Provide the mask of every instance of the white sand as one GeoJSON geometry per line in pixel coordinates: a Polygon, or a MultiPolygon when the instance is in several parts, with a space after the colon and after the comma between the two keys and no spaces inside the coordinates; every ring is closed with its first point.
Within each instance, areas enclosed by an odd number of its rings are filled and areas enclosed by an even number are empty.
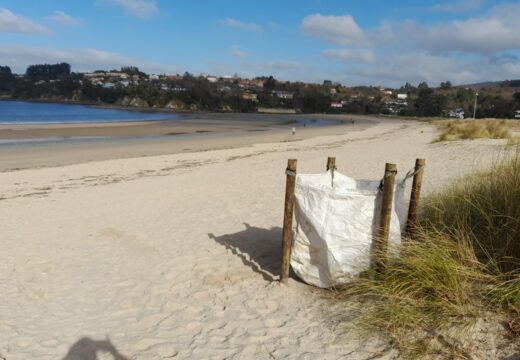
{"type": "MultiPolygon", "coordinates": [[[[273,359],[288,358],[311,359],[366,359],[386,348],[373,339],[359,339],[355,333],[340,334],[338,316],[352,316],[346,308],[333,308],[323,297],[323,292],[292,279],[287,287],[277,284],[286,162],[288,158],[297,158],[299,172],[322,172],[328,156],[336,156],[340,171],[358,178],[380,179],[386,162],[397,162],[401,175],[413,166],[415,157],[427,158],[424,190],[430,191],[454,177],[488,164],[497,157],[504,142],[499,140],[462,141],[443,144],[429,144],[436,131],[430,126],[413,122],[389,122],[366,130],[338,136],[321,137],[288,143],[262,144],[244,148],[141,158],[103,161],[59,167],[0,173],[0,246],[0,359],[93,359],[96,349],[100,360],[115,358],[102,350],[115,351],[126,358],[145,359],[181,358],[210,359],[273,359]]],[[[383,356],[390,359],[396,352],[389,351],[383,356]]]]}

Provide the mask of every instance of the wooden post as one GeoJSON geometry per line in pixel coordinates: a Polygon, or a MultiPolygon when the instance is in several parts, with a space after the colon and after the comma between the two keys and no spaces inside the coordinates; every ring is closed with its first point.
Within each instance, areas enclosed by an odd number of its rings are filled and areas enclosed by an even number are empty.
{"type": "Polygon", "coordinates": [[[282,245],[282,258],[281,267],[280,282],[287,284],[289,275],[289,270],[291,254],[292,238],[292,225],[294,202],[295,183],[297,164],[297,160],[291,158],[288,162],[287,168],[285,202],[283,226],[282,245]]]}
{"type": "Polygon", "coordinates": [[[327,168],[326,166],[327,171],[331,170],[336,168],[335,162],[336,164],[336,158],[334,157],[328,157],[327,164],[327,168]]]}
{"type": "Polygon", "coordinates": [[[381,270],[385,266],[387,261],[388,241],[389,237],[392,207],[394,192],[395,177],[397,172],[397,168],[395,164],[387,163],[385,167],[384,183],[381,206],[381,212],[379,230],[375,239],[374,254],[374,265],[377,270],[381,270]]]}
{"type": "Polygon", "coordinates": [[[416,159],[415,168],[415,174],[413,180],[409,208],[405,234],[406,237],[413,239],[417,228],[417,218],[418,208],[423,176],[425,164],[425,159],[416,159]]]}

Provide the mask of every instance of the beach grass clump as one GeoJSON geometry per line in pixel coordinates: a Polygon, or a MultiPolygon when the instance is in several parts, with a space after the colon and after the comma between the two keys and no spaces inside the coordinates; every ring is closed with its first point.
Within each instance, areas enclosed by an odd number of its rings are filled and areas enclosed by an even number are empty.
{"type": "Polygon", "coordinates": [[[463,358],[466,350],[460,345],[468,332],[478,319],[487,316],[506,319],[512,335],[520,337],[520,156],[498,162],[488,171],[475,173],[424,199],[420,216],[419,228],[416,236],[403,242],[398,251],[390,255],[387,265],[380,271],[371,271],[362,278],[338,291],[340,297],[356,297],[362,304],[358,325],[365,330],[377,330],[388,336],[398,347],[405,357],[429,357],[432,353],[432,348],[441,344],[445,351],[444,356],[463,358]]]}
{"type": "Polygon", "coordinates": [[[510,139],[512,136],[510,130],[510,124],[503,120],[456,120],[454,121],[451,120],[447,121],[439,121],[435,122],[442,132],[434,142],[440,142],[456,140],[477,139],[483,138],[500,139],[510,139]]]}
{"type": "Polygon", "coordinates": [[[478,172],[455,182],[449,187],[440,192],[425,199],[421,215],[421,224],[424,229],[449,234],[453,232],[466,233],[470,238],[480,261],[490,266],[495,265],[503,272],[509,272],[518,269],[520,258],[520,155],[511,159],[497,162],[490,170],[478,172]]]}
{"type": "Polygon", "coordinates": [[[376,330],[388,336],[405,355],[420,355],[428,351],[429,343],[444,331],[454,326],[462,328],[469,326],[485,311],[486,305],[485,300],[489,291],[485,286],[493,282],[493,278],[487,272],[484,266],[476,257],[469,240],[460,237],[456,239],[441,233],[420,233],[416,241],[408,241],[402,245],[399,252],[390,257],[388,263],[382,271],[373,273],[338,291],[341,296],[353,296],[362,302],[362,311],[357,321],[362,329],[370,331],[376,330]]]}

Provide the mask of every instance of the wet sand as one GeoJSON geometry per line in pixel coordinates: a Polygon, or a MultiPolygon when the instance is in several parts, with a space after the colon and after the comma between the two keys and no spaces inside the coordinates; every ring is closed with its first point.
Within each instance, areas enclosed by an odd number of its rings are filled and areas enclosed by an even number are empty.
{"type": "Polygon", "coordinates": [[[57,166],[101,160],[182,153],[241,147],[257,143],[282,142],[296,141],[324,135],[341,135],[353,131],[363,130],[381,121],[390,122],[398,120],[379,119],[375,117],[323,115],[221,114],[207,113],[209,114],[183,114],[179,120],[162,121],[92,124],[0,125],[0,171],[38,167],[57,166]],[[296,127],[296,134],[292,134],[292,127],[296,127]]]}

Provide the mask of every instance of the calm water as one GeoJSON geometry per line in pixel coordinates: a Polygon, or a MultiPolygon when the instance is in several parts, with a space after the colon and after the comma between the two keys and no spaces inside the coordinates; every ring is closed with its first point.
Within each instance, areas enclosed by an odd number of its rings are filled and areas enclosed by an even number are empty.
{"type": "Polygon", "coordinates": [[[71,123],[105,123],[116,122],[139,121],[150,121],[163,120],[177,118],[176,114],[168,113],[127,111],[116,109],[107,109],[97,108],[81,105],[58,104],[48,103],[35,103],[19,101],[0,101],[0,124],[48,124],[71,123]]]}

